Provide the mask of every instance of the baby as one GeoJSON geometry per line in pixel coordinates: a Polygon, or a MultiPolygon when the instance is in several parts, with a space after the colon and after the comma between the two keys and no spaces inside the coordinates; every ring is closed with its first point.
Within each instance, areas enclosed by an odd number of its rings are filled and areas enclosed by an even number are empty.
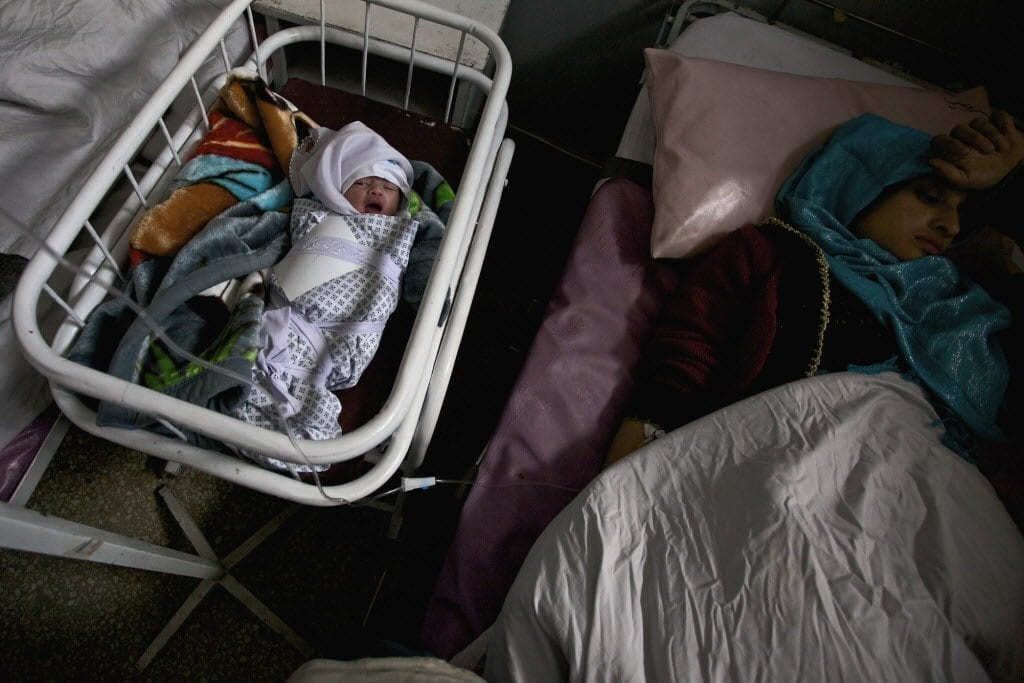
{"type": "Polygon", "coordinates": [[[369,176],[356,179],[343,195],[359,213],[372,214],[381,214],[393,216],[398,212],[400,204],[403,198],[399,187],[385,179],[375,176],[369,176]]]}
{"type": "MultiPolygon", "coordinates": [[[[419,226],[406,210],[414,171],[409,161],[380,136],[361,122],[354,122],[337,131],[319,128],[298,147],[290,160],[289,177],[297,196],[291,217],[292,248],[273,268],[268,282],[267,307],[262,319],[261,346],[251,378],[261,390],[251,390],[246,400],[234,411],[237,418],[282,432],[281,417],[287,420],[292,434],[301,439],[327,440],[342,435],[338,420],[342,406],[333,392],[355,385],[378,348],[385,324],[400,300],[400,285],[419,226]]],[[[308,466],[294,466],[253,452],[242,453],[272,468],[308,471],[308,466]]]]}

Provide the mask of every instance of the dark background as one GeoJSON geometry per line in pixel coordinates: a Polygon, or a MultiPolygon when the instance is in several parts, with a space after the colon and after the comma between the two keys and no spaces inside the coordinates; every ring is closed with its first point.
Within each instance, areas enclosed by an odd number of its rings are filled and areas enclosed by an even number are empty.
{"type": "MultiPolygon", "coordinates": [[[[643,67],[642,49],[652,44],[670,2],[661,0],[511,0],[502,35],[512,55],[514,70],[509,99],[513,125],[601,164],[615,151],[619,133],[627,118],[643,67]]],[[[923,79],[956,90],[981,84],[988,86],[992,102],[1024,118],[1024,98],[1019,87],[1021,57],[1019,49],[1024,2],[1001,0],[836,0],[830,4],[817,0],[744,0],[741,5],[802,30],[855,50],[856,55],[898,66],[923,79]],[[928,48],[903,40],[896,40],[850,15],[857,15],[939,48],[928,48]]]]}

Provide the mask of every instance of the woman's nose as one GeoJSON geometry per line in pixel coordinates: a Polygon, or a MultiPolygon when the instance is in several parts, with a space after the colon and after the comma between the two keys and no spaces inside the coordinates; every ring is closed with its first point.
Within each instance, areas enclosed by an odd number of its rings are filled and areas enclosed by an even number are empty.
{"type": "Polygon", "coordinates": [[[936,226],[943,235],[951,239],[955,237],[960,231],[960,219],[958,211],[954,210],[946,212],[940,216],[936,222],[936,226]]]}

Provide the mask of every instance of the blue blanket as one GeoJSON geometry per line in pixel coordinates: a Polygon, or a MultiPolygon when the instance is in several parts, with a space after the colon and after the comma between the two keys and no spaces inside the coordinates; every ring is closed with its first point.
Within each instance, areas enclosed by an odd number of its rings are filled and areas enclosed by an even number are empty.
{"type": "MultiPolygon", "coordinates": [[[[196,297],[201,292],[217,284],[267,268],[278,261],[290,246],[287,212],[265,211],[248,200],[234,205],[214,219],[181,250],[172,261],[162,258],[150,258],[134,266],[128,294],[184,350],[248,378],[259,347],[259,324],[264,302],[256,296],[230,312],[216,297],[196,297]]],[[[133,383],[145,382],[153,388],[218,412],[226,412],[242,400],[249,388],[228,376],[189,366],[189,361],[160,346],[145,321],[139,319],[124,301],[116,298],[95,308],[68,358],[133,383]],[[176,373],[176,381],[167,379],[176,373]]],[[[153,425],[151,417],[123,405],[100,403],[97,421],[99,425],[129,428],[153,425]]],[[[206,443],[197,435],[189,434],[192,443],[206,443]]]]}

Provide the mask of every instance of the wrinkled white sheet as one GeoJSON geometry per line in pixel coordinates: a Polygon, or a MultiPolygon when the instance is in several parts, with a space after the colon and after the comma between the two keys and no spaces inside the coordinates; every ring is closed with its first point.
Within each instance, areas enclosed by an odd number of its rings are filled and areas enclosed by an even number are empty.
{"type": "MultiPolygon", "coordinates": [[[[26,237],[0,213],[0,252],[31,258],[95,166],[194,39],[199,36],[230,0],[177,0],[173,2],[125,0],[0,0],[0,205],[38,240],[26,237]]],[[[51,399],[44,378],[28,365],[15,341],[11,325],[9,298],[0,302],[0,411],[5,417],[0,432],[1,448],[47,406],[51,399]]],[[[248,30],[239,21],[224,41],[230,59],[237,60],[249,50],[248,30]]],[[[212,55],[197,79],[201,88],[223,69],[220,54],[212,55]]],[[[170,112],[180,120],[193,103],[183,98],[181,111],[170,112]]]]}
{"type": "MultiPolygon", "coordinates": [[[[180,55],[230,0],[176,0],[172,2],[125,0],[0,0],[0,203],[39,238],[44,238],[86,179],[92,167],[176,63],[180,55]]],[[[0,252],[32,257],[37,245],[0,219],[0,252]]],[[[228,44],[233,57],[239,53],[240,39],[228,44]]]]}
{"type": "Polygon", "coordinates": [[[805,681],[1024,680],[1024,539],[978,470],[941,445],[934,413],[919,388],[892,374],[875,376],[842,373],[803,380],[746,400],[663,437],[605,472],[555,519],[533,547],[490,634],[485,676],[487,681],[655,681],[732,680],[805,681]]]}

